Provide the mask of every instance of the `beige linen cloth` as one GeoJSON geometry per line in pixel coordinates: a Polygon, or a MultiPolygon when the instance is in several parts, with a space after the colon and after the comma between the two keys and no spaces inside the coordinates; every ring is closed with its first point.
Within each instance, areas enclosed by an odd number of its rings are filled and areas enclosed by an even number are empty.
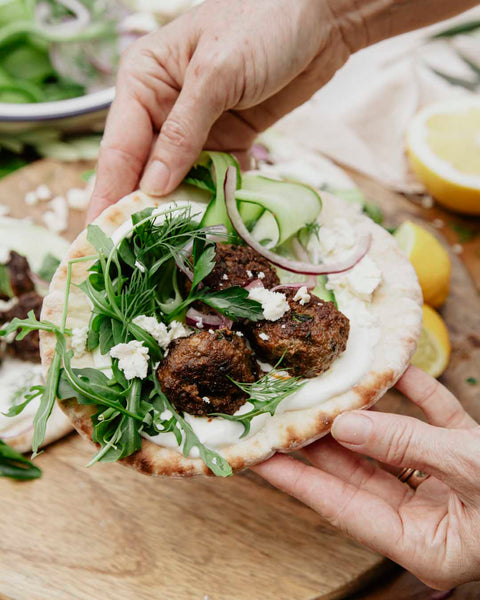
{"type": "Polygon", "coordinates": [[[321,152],[339,163],[364,173],[378,180],[390,188],[400,192],[423,193],[424,189],[409,170],[405,152],[405,134],[412,117],[422,108],[435,102],[473,93],[461,87],[451,85],[432,71],[432,67],[449,75],[475,81],[475,73],[460,59],[457,49],[480,65],[480,31],[473,35],[460,35],[451,40],[427,41],[431,35],[455,24],[480,18],[480,6],[458,17],[434,26],[382,42],[355,54],[327,85],[314,95],[312,99],[283,119],[276,128],[312,149],[321,152]]]}

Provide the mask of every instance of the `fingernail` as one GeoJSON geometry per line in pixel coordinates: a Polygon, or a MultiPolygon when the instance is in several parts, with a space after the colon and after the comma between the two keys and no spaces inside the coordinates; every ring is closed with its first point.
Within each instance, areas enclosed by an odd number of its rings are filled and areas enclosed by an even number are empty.
{"type": "Polygon", "coordinates": [[[163,193],[168,183],[170,176],[170,170],[166,164],[158,160],[154,160],[148,167],[141,181],[140,186],[145,193],[153,195],[159,195],[163,193]]]}
{"type": "Polygon", "coordinates": [[[360,445],[366,442],[372,432],[373,426],[371,421],[367,416],[356,413],[347,413],[337,417],[333,424],[331,433],[336,440],[353,445],[360,445]]]}

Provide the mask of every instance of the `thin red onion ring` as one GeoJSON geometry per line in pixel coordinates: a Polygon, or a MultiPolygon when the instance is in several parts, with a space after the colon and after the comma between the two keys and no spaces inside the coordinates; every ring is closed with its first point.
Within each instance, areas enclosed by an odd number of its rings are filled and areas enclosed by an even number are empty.
{"type": "Polygon", "coordinates": [[[205,314],[190,306],[186,314],[186,323],[197,328],[199,323],[202,323],[203,328],[212,329],[227,328],[231,328],[233,322],[220,314],[205,314]]]}
{"type": "Polygon", "coordinates": [[[265,258],[274,264],[288,271],[296,273],[300,273],[308,275],[320,275],[338,273],[346,271],[350,269],[358,263],[365,255],[368,251],[371,243],[371,235],[367,234],[362,236],[355,249],[348,258],[333,263],[316,265],[306,262],[296,261],[285,258],[267,249],[254,239],[243,222],[239,213],[235,196],[236,186],[236,168],[232,166],[227,169],[224,186],[225,197],[227,213],[236,231],[246,244],[255,250],[265,258]]]}
{"type": "Polygon", "coordinates": [[[259,279],[255,279],[251,281],[251,282],[244,286],[244,289],[248,290],[248,291],[256,288],[263,287],[264,287],[263,282],[259,279]]]}

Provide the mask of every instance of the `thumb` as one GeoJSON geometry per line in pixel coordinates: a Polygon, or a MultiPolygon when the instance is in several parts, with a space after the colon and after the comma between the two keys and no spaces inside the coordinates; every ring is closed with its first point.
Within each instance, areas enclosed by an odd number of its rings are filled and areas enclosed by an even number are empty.
{"type": "Polygon", "coordinates": [[[205,81],[199,81],[197,76],[190,71],[186,76],[183,87],[176,102],[162,126],[140,184],[142,191],[151,195],[160,196],[168,193],[178,186],[200,153],[207,139],[211,127],[223,111],[222,103],[212,95],[212,90],[208,91],[205,81]]]}
{"type": "Polygon", "coordinates": [[[340,444],[356,452],[366,455],[389,465],[415,468],[434,476],[461,492],[470,495],[475,484],[472,475],[478,471],[470,465],[471,458],[478,454],[479,440],[477,430],[458,430],[439,428],[410,417],[377,412],[354,411],[338,416],[334,421],[331,434],[340,444]]]}

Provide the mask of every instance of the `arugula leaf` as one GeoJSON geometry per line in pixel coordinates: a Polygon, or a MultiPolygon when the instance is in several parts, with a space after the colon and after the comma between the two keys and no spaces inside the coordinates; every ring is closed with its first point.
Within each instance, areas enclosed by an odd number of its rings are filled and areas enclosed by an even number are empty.
{"type": "Polygon", "coordinates": [[[5,441],[0,440],[0,477],[8,477],[17,480],[32,480],[40,477],[42,473],[40,469],[31,463],[26,457],[19,453],[4,442],[5,441]]]}
{"type": "Polygon", "coordinates": [[[14,396],[11,400],[12,404],[8,410],[2,414],[7,417],[11,417],[19,415],[26,407],[32,401],[36,398],[41,395],[45,392],[45,386],[36,385],[31,387],[27,386],[18,390],[14,396]],[[21,398],[25,399],[22,403],[17,403],[17,400],[21,398]]]}
{"type": "Polygon", "coordinates": [[[113,243],[111,239],[107,236],[99,226],[90,224],[87,228],[87,238],[88,242],[94,246],[98,253],[101,253],[105,256],[107,256],[113,248],[113,243]]]}
{"type": "MultiPolygon", "coordinates": [[[[44,320],[40,321],[37,319],[33,310],[30,310],[26,319],[15,318],[7,324],[7,325],[4,329],[0,330],[0,336],[8,336],[20,330],[20,332],[16,334],[16,339],[20,341],[33,331],[37,331],[41,330],[56,333],[60,331],[59,327],[52,323],[44,320]]],[[[66,328],[65,333],[71,335],[71,330],[66,328]]]]}
{"type": "Polygon", "coordinates": [[[50,282],[61,261],[55,256],[50,253],[47,253],[44,258],[40,267],[37,273],[38,276],[45,281],[50,282]]]}
{"type": "Polygon", "coordinates": [[[63,335],[57,331],[55,331],[57,341],[54,355],[48,371],[45,388],[40,400],[40,404],[33,421],[34,431],[32,442],[32,458],[38,455],[39,448],[43,442],[45,436],[47,423],[53,408],[57,394],[57,390],[60,373],[62,355],[65,351],[65,339],[63,335]]]}
{"type": "Polygon", "coordinates": [[[229,318],[233,320],[244,319],[248,319],[253,322],[263,320],[264,316],[262,305],[258,302],[249,298],[249,293],[246,289],[236,286],[213,292],[207,290],[199,290],[195,295],[195,299],[200,301],[215,309],[229,318]]]}

